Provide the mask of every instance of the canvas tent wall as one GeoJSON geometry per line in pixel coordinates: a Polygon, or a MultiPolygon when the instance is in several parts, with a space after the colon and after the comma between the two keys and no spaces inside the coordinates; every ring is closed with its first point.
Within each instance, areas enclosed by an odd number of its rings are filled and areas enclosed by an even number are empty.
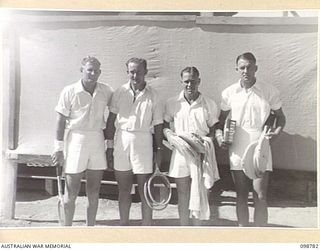
{"type": "Polygon", "coordinates": [[[72,17],[65,16],[61,17],[52,17],[52,22],[38,16],[38,22],[22,23],[16,26],[17,34],[17,48],[16,59],[19,63],[19,80],[17,89],[19,93],[18,122],[16,153],[35,154],[49,154],[52,150],[51,146],[54,137],[55,115],[54,108],[57,102],[58,96],[63,87],[78,80],[80,76],[79,63],[83,57],[90,54],[98,57],[102,63],[102,74],[100,80],[116,88],[127,81],[125,63],[127,59],[134,56],[147,58],[149,71],[147,78],[148,83],[156,88],[164,100],[180,91],[179,74],[182,68],[188,65],[194,65],[200,70],[202,82],[200,88],[202,92],[211,97],[219,104],[221,91],[229,85],[237,81],[238,75],[234,69],[236,56],[250,50],[257,56],[259,69],[256,75],[260,82],[271,82],[280,90],[284,111],[288,117],[284,136],[274,146],[274,165],[279,168],[316,170],[316,107],[317,55],[317,26],[309,18],[285,23],[283,19],[254,18],[246,25],[246,19],[235,20],[231,18],[171,17],[138,17],[108,18],[72,17]],[[232,20],[227,23],[222,20],[232,20]]]}
{"type": "MultiPolygon", "coordinates": [[[[179,82],[180,70],[186,66],[195,66],[200,70],[201,78],[200,91],[214,99],[219,105],[221,91],[239,78],[235,69],[235,57],[244,52],[251,51],[256,55],[258,67],[257,79],[262,82],[270,82],[280,90],[284,111],[287,117],[287,125],[281,137],[272,144],[274,168],[316,171],[317,105],[317,18],[251,18],[179,16],[117,16],[74,14],[44,15],[16,15],[11,27],[5,34],[9,42],[5,44],[4,51],[6,72],[4,90],[9,96],[5,97],[3,111],[5,126],[3,138],[11,149],[9,157],[17,159],[21,156],[51,155],[55,131],[55,114],[54,110],[59,94],[63,87],[78,80],[80,76],[79,68],[81,59],[88,54],[98,57],[102,64],[101,82],[109,84],[115,89],[127,81],[125,62],[132,56],[145,58],[148,62],[147,82],[158,90],[163,100],[179,93],[181,86],[179,82]]],[[[226,157],[222,157],[222,163],[226,163],[226,157]]]]}

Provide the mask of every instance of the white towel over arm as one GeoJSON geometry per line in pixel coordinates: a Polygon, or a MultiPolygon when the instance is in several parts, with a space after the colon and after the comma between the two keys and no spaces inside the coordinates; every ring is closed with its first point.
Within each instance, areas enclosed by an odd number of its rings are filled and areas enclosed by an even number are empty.
{"type": "Polygon", "coordinates": [[[204,144],[206,149],[202,163],[200,161],[200,156],[198,160],[190,161],[189,165],[190,169],[192,182],[191,183],[190,197],[189,206],[190,211],[191,209],[191,214],[194,218],[202,220],[206,220],[210,219],[210,209],[208,199],[208,191],[213,185],[220,177],[219,176],[215,154],[214,145],[210,137],[204,137],[204,144]]]}

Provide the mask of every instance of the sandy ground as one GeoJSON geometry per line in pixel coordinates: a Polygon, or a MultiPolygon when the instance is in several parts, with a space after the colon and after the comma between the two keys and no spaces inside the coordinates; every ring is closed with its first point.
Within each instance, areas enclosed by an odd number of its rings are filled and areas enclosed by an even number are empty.
{"type": "MultiPolygon", "coordinates": [[[[51,196],[47,194],[22,191],[18,191],[17,196],[15,218],[11,220],[0,219],[0,227],[58,227],[57,200],[57,196],[51,196]]],[[[269,216],[268,227],[301,228],[317,228],[318,224],[318,209],[316,204],[308,204],[305,202],[289,200],[271,200],[269,202],[269,216]]],[[[223,191],[220,197],[219,206],[211,206],[212,214],[211,219],[207,221],[203,221],[203,226],[218,227],[237,227],[236,218],[235,193],[231,191],[223,191]]],[[[119,220],[118,205],[117,201],[109,199],[101,198],[97,216],[97,227],[107,227],[118,226],[119,220]]],[[[159,211],[154,211],[154,226],[179,226],[178,217],[177,205],[173,204],[169,204],[166,209],[159,211]]],[[[85,226],[85,217],[86,197],[80,196],[77,200],[77,205],[74,220],[74,226],[85,226]]],[[[131,226],[139,226],[141,222],[140,207],[140,202],[133,202],[130,214],[131,222],[131,226]]],[[[249,196],[249,201],[250,221],[252,222],[253,213],[252,200],[249,196]]]]}

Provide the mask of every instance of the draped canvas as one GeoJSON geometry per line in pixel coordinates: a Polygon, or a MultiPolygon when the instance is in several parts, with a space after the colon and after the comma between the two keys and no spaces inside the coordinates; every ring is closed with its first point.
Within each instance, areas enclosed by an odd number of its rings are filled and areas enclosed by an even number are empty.
{"type": "Polygon", "coordinates": [[[299,27],[293,29],[283,25],[275,28],[261,25],[200,25],[190,21],[180,22],[126,21],[114,22],[94,23],[78,27],[32,28],[20,31],[20,67],[21,87],[18,147],[16,153],[39,154],[51,154],[55,131],[55,107],[60,92],[65,85],[73,83],[80,78],[80,60],[87,55],[95,55],[101,62],[102,73],[99,81],[110,85],[115,89],[127,81],[125,62],[131,57],[142,57],[147,60],[149,71],[146,80],[158,90],[163,100],[178,94],[181,89],[180,81],[180,71],[186,66],[195,66],[199,69],[201,80],[200,91],[214,99],[219,106],[220,96],[222,90],[239,79],[235,68],[235,59],[241,53],[251,51],[256,55],[258,67],[257,80],[263,82],[270,82],[280,90],[284,111],[287,117],[287,124],[282,139],[275,142],[273,146],[273,159],[275,168],[310,170],[316,170],[317,81],[317,32],[299,27]]]}

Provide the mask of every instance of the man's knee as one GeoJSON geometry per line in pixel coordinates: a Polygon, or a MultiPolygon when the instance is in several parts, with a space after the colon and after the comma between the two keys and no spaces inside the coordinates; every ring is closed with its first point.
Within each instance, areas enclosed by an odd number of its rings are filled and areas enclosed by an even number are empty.
{"type": "Polygon", "coordinates": [[[99,197],[100,189],[100,185],[99,187],[87,188],[87,190],[86,190],[88,198],[93,197],[99,197]]]}
{"type": "Polygon", "coordinates": [[[254,192],[253,198],[258,202],[266,202],[267,198],[267,191],[262,189],[263,188],[259,188],[258,190],[254,188],[253,192],[254,192]]]}
{"type": "Polygon", "coordinates": [[[67,206],[74,205],[77,197],[77,194],[73,194],[67,193],[64,197],[64,204],[67,206]]]}
{"type": "Polygon", "coordinates": [[[132,186],[126,186],[122,185],[124,186],[118,186],[118,190],[120,195],[129,195],[131,194],[132,186]]]}
{"type": "Polygon", "coordinates": [[[268,202],[267,201],[267,196],[266,192],[262,191],[255,191],[254,198],[255,202],[264,203],[268,202]]]}
{"type": "Polygon", "coordinates": [[[99,192],[90,192],[92,193],[87,193],[87,196],[89,203],[96,203],[99,199],[99,192]]]}
{"type": "Polygon", "coordinates": [[[241,201],[247,202],[249,193],[249,189],[248,191],[245,187],[244,189],[240,189],[236,191],[237,199],[241,201]]]}
{"type": "Polygon", "coordinates": [[[90,196],[99,195],[100,189],[100,184],[97,184],[93,185],[87,185],[86,190],[87,196],[90,196]]]}
{"type": "Polygon", "coordinates": [[[190,193],[190,191],[185,189],[180,189],[179,191],[179,195],[182,197],[188,197],[190,193]]]}
{"type": "Polygon", "coordinates": [[[188,204],[190,197],[190,191],[185,189],[180,189],[178,192],[178,197],[179,203],[188,204]]]}
{"type": "Polygon", "coordinates": [[[78,195],[79,191],[77,188],[71,188],[69,187],[66,191],[65,195],[64,196],[65,203],[74,203],[78,195]]]}

